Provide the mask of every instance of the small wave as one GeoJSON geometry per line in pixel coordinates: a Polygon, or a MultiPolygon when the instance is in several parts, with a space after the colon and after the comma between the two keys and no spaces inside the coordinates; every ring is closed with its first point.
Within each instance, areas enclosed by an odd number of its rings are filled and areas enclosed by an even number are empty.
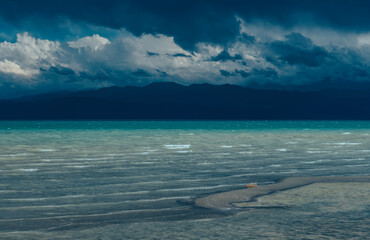
{"type": "Polygon", "coordinates": [[[251,151],[242,151],[244,152],[239,152],[239,154],[253,154],[253,152],[251,151]]]}
{"type": "Polygon", "coordinates": [[[288,150],[285,148],[281,148],[283,149],[276,149],[277,151],[286,152],[288,150]]]}
{"type": "Polygon", "coordinates": [[[146,165],[155,164],[156,164],[156,162],[150,161],[144,161],[142,162],[136,164],[146,165]]]}
{"type": "Polygon", "coordinates": [[[313,154],[318,153],[329,153],[332,151],[320,150],[310,150],[305,152],[313,154]]]}
{"type": "Polygon", "coordinates": [[[70,165],[72,166],[68,166],[66,167],[80,168],[86,168],[90,166],[86,165],[70,165]]]}
{"type": "Polygon", "coordinates": [[[0,207],[0,210],[10,210],[29,209],[45,209],[62,208],[83,207],[103,206],[116,205],[120,205],[124,203],[128,203],[147,202],[157,202],[170,200],[185,199],[189,199],[192,197],[190,196],[176,196],[172,197],[166,197],[150,199],[140,199],[130,200],[115,202],[108,202],[86,203],[66,204],[62,204],[40,205],[24,206],[6,207],[0,207]]]}
{"type": "Polygon", "coordinates": [[[147,152],[154,152],[158,151],[158,149],[148,149],[147,152]]]}
{"type": "Polygon", "coordinates": [[[200,162],[195,165],[213,165],[213,163],[211,162],[200,162]]]}
{"type": "Polygon", "coordinates": [[[325,160],[319,159],[321,160],[307,161],[301,163],[310,164],[314,164],[324,162],[330,162],[330,160],[325,160]]]}
{"type": "Polygon", "coordinates": [[[186,150],[182,151],[177,151],[177,153],[188,153],[193,151],[190,150],[186,151],[186,150]]]}
{"type": "Polygon", "coordinates": [[[17,153],[13,154],[8,154],[0,155],[0,156],[5,157],[10,157],[21,156],[25,156],[29,154],[30,153],[17,153]]]}
{"type": "Polygon", "coordinates": [[[55,149],[38,149],[38,151],[45,152],[53,152],[57,150],[55,149]]]}
{"type": "Polygon", "coordinates": [[[180,191],[184,191],[201,190],[215,189],[219,188],[235,186],[236,185],[232,185],[228,184],[229,185],[224,185],[208,186],[195,187],[181,188],[168,189],[164,189],[154,190],[157,192],[171,192],[176,191],[174,192],[180,191]]]}
{"type": "Polygon", "coordinates": [[[278,164],[271,164],[273,165],[269,165],[269,167],[280,167],[282,165],[278,164]]]}
{"type": "Polygon", "coordinates": [[[364,158],[357,158],[353,159],[340,159],[343,161],[363,161],[367,159],[364,158]]]}
{"type": "Polygon", "coordinates": [[[360,164],[358,165],[347,165],[345,166],[357,167],[361,167],[370,166],[370,164],[360,164]]]}
{"type": "Polygon", "coordinates": [[[75,160],[82,161],[87,161],[85,160],[89,161],[104,160],[110,159],[107,157],[97,157],[95,158],[75,158],[75,160]]]}
{"type": "Polygon", "coordinates": [[[363,143],[356,143],[348,142],[350,143],[344,142],[340,142],[342,143],[333,143],[333,145],[360,145],[363,143]]]}
{"type": "Polygon", "coordinates": [[[32,172],[37,171],[40,169],[34,168],[23,169],[25,168],[21,169],[18,170],[26,172],[32,172]]]}
{"type": "Polygon", "coordinates": [[[110,156],[125,156],[128,154],[124,153],[110,153],[106,155],[110,156]]]}
{"type": "Polygon", "coordinates": [[[223,148],[232,148],[234,146],[228,145],[223,145],[219,147],[223,148]]]}
{"type": "Polygon", "coordinates": [[[173,197],[165,197],[153,199],[146,199],[130,200],[124,202],[151,202],[164,201],[169,200],[184,199],[188,199],[192,197],[190,196],[177,196],[173,197]]]}
{"type": "Polygon", "coordinates": [[[344,132],[340,134],[346,135],[350,135],[352,133],[350,132],[344,132]]]}
{"type": "Polygon", "coordinates": [[[161,211],[159,212],[168,211],[174,211],[179,210],[186,209],[186,207],[174,207],[172,208],[166,208],[146,209],[139,209],[125,210],[112,212],[102,213],[85,214],[79,215],[69,215],[55,216],[47,217],[27,218],[20,218],[4,219],[0,219],[0,222],[12,222],[17,221],[32,220],[36,221],[38,220],[57,219],[61,219],[65,218],[69,219],[72,218],[89,217],[106,216],[120,214],[138,212],[154,212],[161,211]]]}
{"type": "Polygon", "coordinates": [[[190,144],[187,144],[183,145],[164,145],[165,148],[170,149],[186,149],[190,148],[191,145],[190,144]]]}
{"type": "Polygon", "coordinates": [[[212,155],[216,156],[226,156],[231,154],[229,153],[216,153],[212,155]]]}

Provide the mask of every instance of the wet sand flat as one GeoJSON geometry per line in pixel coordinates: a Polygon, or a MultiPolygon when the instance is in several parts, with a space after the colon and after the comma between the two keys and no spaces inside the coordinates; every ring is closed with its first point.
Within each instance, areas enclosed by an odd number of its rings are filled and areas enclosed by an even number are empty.
{"type": "Polygon", "coordinates": [[[196,199],[194,204],[199,207],[214,209],[224,210],[228,210],[240,208],[235,203],[246,202],[251,201],[258,197],[266,195],[277,192],[304,186],[315,183],[335,183],[366,182],[370,182],[370,176],[322,176],[320,177],[293,177],[284,179],[278,183],[258,186],[258,188],[255,187],[214,194],[196,199]]]}

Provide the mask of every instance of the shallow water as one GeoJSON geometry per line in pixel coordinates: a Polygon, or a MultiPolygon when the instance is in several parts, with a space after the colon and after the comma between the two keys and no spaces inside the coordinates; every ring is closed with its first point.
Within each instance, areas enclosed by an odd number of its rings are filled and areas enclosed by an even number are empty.
{"type": "MultiPolygon", "coordinates": [[[[322,206],[305,211],[300,210],[315,203],[312,199],[290,190],[283,195],[267,195],[268,201],[279,201],[288,208],[257,208],[239,212],[230,212],[210,210],[194,207],[191,203],[193,198],[213,193],[243,188],[247,183],[255,182],[261,185],[272,183],[287,177],[300,176],[353,175],[369,175],[370,131],[370,122],[195,122],[0,122],[0,232],[7,238],[65,238],[113,239],[214,238],[282,238],[356,238],[363,239],[369,237],[369,204],[365,201],[355,201],[350,197],[337,197],[337,202],[333,203],[333,196],[320,197],[322,206]],[[334,212],[329,209],[350,205],[355,209],[334,212]]],[[[305,187],[305,192],[316,193],[317,186],[312,184],[312,189],[305,187]]],[[[329,192],[338,192],[334,185],[326,186],[329,192]]],[[[361,195],[358,185],[350,190],[361,195]]]]}

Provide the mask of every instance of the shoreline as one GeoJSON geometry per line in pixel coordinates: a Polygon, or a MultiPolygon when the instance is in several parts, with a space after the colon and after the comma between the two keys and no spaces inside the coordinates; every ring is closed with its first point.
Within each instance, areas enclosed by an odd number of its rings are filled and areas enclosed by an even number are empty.
{"type": "Polygon", "coordinates": [[[213,194],[203,197],[197,198],[193,201],[195,206],[205,208],[217,210],[232,210],[243,209],[243,207],[239,207],[234,204],[244,202],[250,202],[254,201],[257,197],[268,195],[279,191],[283,191],[316,183],[335,183],[362,182],[370,182],[370,176],[366,175],[367,176],[331,176],[309,177],[291,177],[283,179],[279,182],[267,185],[261,185],[257,187],[259,188],[254,187],[213,194]]]}

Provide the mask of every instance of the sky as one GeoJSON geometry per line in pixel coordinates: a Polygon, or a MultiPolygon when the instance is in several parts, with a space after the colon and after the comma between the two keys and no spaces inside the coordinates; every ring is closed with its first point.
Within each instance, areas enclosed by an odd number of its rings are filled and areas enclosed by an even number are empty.
{"type": "Polygon", "coordinates": [[[0,99],[38,93],[92,89],[113,86],[143,86],[153,82],[175,82],[186,85],[199,83],[222,84],[233,84],[256,88],[308,90],[318,88],[353,88],[370,84],[370,2],[363,0],[312,0],[308,1],[272,0],[183,1],[161,0],[154,1],[78,0],[51,1],[41,0],[3,0],[0,9],[0,99]]]}

